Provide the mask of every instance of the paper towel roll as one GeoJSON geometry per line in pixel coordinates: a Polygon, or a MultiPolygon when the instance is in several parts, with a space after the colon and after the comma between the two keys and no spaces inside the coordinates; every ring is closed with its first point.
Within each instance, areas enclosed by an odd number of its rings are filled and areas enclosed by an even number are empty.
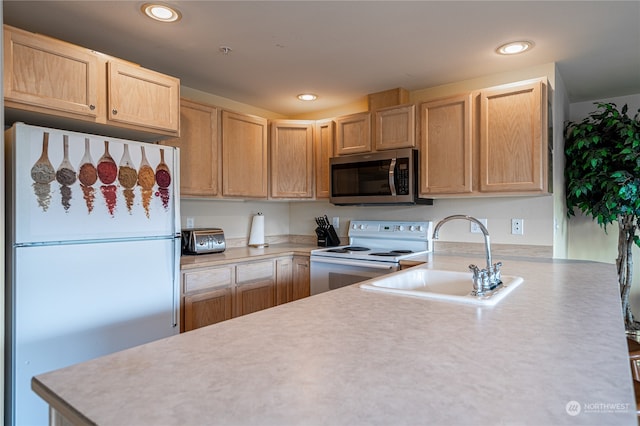
{"type": "Polygon", "coordinates": [[[250,235],[249,242],[249,246],[254,247],[266,247],[264,231],[264,215],[261,213],[254,215],[253,217],[250,235]]]}

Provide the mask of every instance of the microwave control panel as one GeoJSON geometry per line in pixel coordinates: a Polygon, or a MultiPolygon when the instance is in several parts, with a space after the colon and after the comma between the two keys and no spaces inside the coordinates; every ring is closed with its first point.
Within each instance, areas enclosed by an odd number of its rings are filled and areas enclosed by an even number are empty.
{"type": "Polygon", "coordinates": [[[402,158],[398,159],[398,163],[396,166],[395,174],[396,186],[396,191],[398,195],[407,195],[410,193],[409,182],[409,158],[402,158]]]}

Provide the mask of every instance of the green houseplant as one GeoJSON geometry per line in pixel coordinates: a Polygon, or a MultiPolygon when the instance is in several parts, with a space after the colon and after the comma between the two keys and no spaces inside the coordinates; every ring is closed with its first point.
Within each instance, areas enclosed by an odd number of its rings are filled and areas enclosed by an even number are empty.
{"type": "Polygon", "coordinates": [[[640,207],[640,110],[631,118],[627,113],[628,108],[626,104],[619,110],[615,103],[596,103],[598,109],[579,122],[567,122],[565,126],[565,178],[567,213],[569,217],[575,216],[575,209],[581,210],[585,215],[590,216],[607,232],[607,225],[618,222],[618,256],[616,261],[623,313],[627,330],[640,330],[640,323],[635,321],[629,305],[629,297],[633,275],[632,248],[634,244],[640,247],[640,238],[636,233],[639,225],[640,207]]]}

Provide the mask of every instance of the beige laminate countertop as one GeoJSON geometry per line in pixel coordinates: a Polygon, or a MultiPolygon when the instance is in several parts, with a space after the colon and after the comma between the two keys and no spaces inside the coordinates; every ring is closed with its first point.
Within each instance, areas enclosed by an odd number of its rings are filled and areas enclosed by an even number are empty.
{"type": "Polygon", "coordinates": [[[311,250],[319,248],[316,246],[312,246],[303,244],[287,243],[280,243],[262,248],[244,247],[232,248],[228,248],[221,253],[194,255],[185,255],[181,256],[180,264],[181,270],[185,270],[220,265],[248,260],[257,260],[267,258],[290,255],[310,255],[311,250]]]}
{"type": "MultiPolygon", "coordinates": [[[[637,425],[631,375],[617,283],[615,265],[591,262],[502,258],[504,274],[522,276],[525,281],[495,307],[479,307],[378,293],[361,289],[357,284],[244,316],[35,377],[33,387],[52,407],[82,424],[119,425],[468,425],[524,424],[535,425],[637,425]]],[[[478,257],[434,255],[421,267],[465,271],[469,263],[478,263],[478,257]]]]}

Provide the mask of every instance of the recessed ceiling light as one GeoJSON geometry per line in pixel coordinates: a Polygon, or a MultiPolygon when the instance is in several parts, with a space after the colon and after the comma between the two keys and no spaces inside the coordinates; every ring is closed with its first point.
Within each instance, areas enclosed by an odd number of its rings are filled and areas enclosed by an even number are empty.
{"type": "Polygon", "coordinates": [[[513,42],[510,42],[502,45],[496,49],[496,53],[503,55],[512,55],[522,53],[529,50],[533,47],[534,43],[529,41],[517,41],[513,42]]]}
{"type": "Polygon", "coordinates": [[[181,19],[181,14],[178,10],[163,4],[153,3],[147,3],[142,5],[141,10],[149,17],[155,20],[163,22],[173,22],[177,21],[181,19]]]}
{"type": "Polygon", "coordinates": [[[317,95],[309,93],[304,93],[306,94],[300,94],[296,97],[300,100],[305,101],[313,101],[317,99],[317,95]]]}

